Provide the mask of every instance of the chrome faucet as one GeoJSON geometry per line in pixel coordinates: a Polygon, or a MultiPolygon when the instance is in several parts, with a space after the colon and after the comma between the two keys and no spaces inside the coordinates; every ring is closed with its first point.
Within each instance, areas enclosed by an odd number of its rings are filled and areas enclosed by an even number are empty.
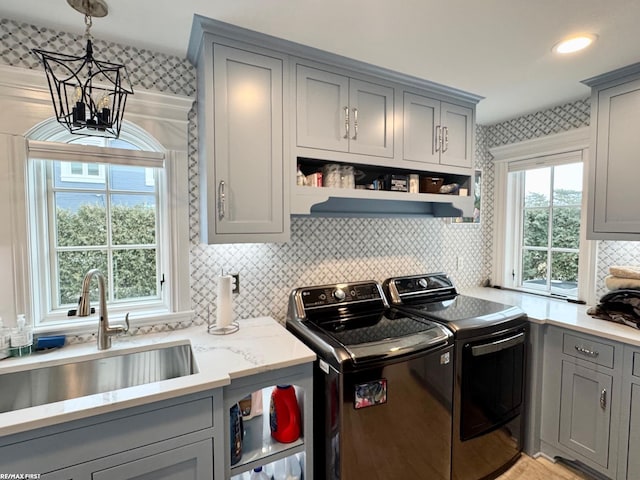
{"type": "Polygon", "coordinates": [[[81,317],[89,316],[91,310],[90,305],[90,296],[89,291],[92,278],[96,276],[98,280],[99,294],[99,325],[97,337],[97,344],[98,350],[105,350],[111,348],[111,337],[121,333],[126,333],[129,329],[129,314],[127,313],[125,318],[126,326],[109,327],[106,299],[105,276],[97,269],[91,269],[85,274],[82,285],[82,292],[79,302],[77,315],[81,317]]]}

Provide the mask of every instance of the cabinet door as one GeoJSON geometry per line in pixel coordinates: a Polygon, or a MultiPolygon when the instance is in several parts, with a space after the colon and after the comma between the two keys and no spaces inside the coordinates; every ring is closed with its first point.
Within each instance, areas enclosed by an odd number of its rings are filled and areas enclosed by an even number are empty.
{"type": "Polygon", "coordinates": [[[351,122],[351,126],[349,150],[353,153],[392,158],[394,154],[393,135],[394,93],[393,88],[353,79],[351,79],[349,85],[349,95],[351,122]]]}
{"type": "Polygon", "coordinates": [[[610,412],[612,381],[612,376],[568,362],[562,361],[562,374],[560,410],[559,440],[561,444],[605,467],[608,462],[609,439],[610,433],[610,412]]]}
{"type": "Polygon", "coordinates": [[[597,101],[597,126],[595,171],[591,172],[590,179],[594,184],[594,201],[589,203],[593,210],[593,238],[609,239],[606,233],[622,234],[627,233],[640,233],[640,212],[637,207],[640,202],[640,191],[636,182],[640,175],[640,163],[637,158],[640,147],[640,136],[637,131],[640,124],[640,79],[633,82],[599,91],[597,101]]]}
{"type": "Polygon", "coordinates": [[[349,81],[347,77],[308,67],[296,65],[296,133],[298,146],[338,151],[347,152],[349,147],[349,133],[350,127],[348,119],[349,97],[349,81]]]}
{"type": "Polygon", "coordinates": [[[93,473],[91,480],[213,480],[213,456],[211,439],[197,443],[189,445],[102,470],[93,473]]]}
{"type": "Polygon", "coordinates": [[[440,163],[446,165],[471,168],[473,164],[473,114],[472,109],[442,102],[441,108],[442,142],[440,163]]]}
{"type": "Polygon", "coordinates": [[[627,474],[626,478],[629,480],[636,479],[640,479],[640,458],[637,453],[640,452],[640,384],[632,383],[631,388],[630,407],[629,436],[628,441],[627,474]]]}
{"type": "Polygon", "coordinates": [[[403,132],[404,141],[403,156],[404,160],[427,163],[439,164],[439,146],[436,146],[436,139],[435,135],[436,127],[440,122],[440,101],[407,92],[404,93],[403,132]]]}
{"type": "MultiPolygon", "coordinates": [[[[208,189],[216,189],[217,198],[216,211],[208,213],[215,216],[216,234],[276,234],[284,232],[283,148],[283,60],[264,55],[215,44],[214,49],[214,115],[215,185],[209,185],[208,189]]],[[[202,157],[199,161],[211,161],[202,157]]]]}

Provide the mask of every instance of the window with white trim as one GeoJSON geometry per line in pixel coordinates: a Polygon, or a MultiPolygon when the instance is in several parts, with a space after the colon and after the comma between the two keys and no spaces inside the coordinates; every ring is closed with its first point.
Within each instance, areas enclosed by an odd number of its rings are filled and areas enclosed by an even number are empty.
{"type": "MultiPolygon", "coordinates": [[[[163,244],[168,237],[166,217],[167,213],[164,174],[164,153],[140,150],[147,145],[132,138],[126,140],[70,136],[56,139],[67,143],[29,141],[29,207],[31,222],[32,265],[38,266],[32,276],[36,286],[39,325],[82,323],[85,319],[68,315],[68,311],[76,308],[84,275],[89,269],[98,268],[106,277],[109,313],[117,315],[125,311],[140,312],[169,312],[169,295],[163,287],[166,269],[170,267],[169,249],[163,244]],[[70,177],[64,174],[70,171],[79,173],[70,177]]],[[[91,292],[92,305],[98,306],[97,281],[91,292]]]]}
{"type": "Polygon", "coordinates": [[[572,154],[555,155],[534,159],[524,162],[513,162],[509,163],[508,185],[509,199],[507,206],[508,239],[514,248],[511,263],[511,287],[522,290],[574,299],[578,296],[580,244],[580,225],[582,201],[583,165],[580,151],[572,154]]]}

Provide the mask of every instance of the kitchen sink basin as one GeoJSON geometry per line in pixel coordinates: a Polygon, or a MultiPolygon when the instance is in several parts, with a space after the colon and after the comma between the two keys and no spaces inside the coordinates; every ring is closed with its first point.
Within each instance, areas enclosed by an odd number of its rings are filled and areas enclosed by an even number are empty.
{"type": "Polygon", "coordinates": [[[112,355],[89,359],[82,359],[62,364],[35,368],[23,371],[0,374],[0,412],[6,412],[119,389],[189,375],[197,372],[193,359],[190,344],[181,344],[154,348],[149,350],[123,354],[116,352],[112,355]]]}

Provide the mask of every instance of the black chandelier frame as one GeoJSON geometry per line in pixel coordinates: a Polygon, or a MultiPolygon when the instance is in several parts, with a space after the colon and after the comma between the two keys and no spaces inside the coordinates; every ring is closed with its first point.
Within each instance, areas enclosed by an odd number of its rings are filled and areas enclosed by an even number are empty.
{"type": "Polygon", "coordinates": [[[122,125],[127,96],[133,94],[125,65],[94,59],[92,42],[90,36],[87,40],[85,56],[77,56],[37,49],[32,50],[43,63],[45,70],[57,121],[63,125],[73,134],[118,138],[122,125]]]}

